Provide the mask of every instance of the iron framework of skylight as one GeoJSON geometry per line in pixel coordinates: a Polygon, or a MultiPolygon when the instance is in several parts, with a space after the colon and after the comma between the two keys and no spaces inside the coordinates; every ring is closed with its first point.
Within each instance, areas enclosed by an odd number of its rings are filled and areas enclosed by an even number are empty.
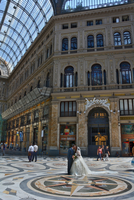
{"type": "Polygon", "coordinates": [[[38,35],[49,20],[53,14],[53,8],[50,2],[50,0],[0,0],[0,57],[7,62],[8,67],[10,71],[11,72],[24,54],[38,35]]]}
{"type": "Polygon", "coordinates": [[[62,8],[62,13],[73,12],[81,11],[84,10],[95,9],[105,7],[120,5],[128,3],[128,0],[64,0],[62,8]]]}

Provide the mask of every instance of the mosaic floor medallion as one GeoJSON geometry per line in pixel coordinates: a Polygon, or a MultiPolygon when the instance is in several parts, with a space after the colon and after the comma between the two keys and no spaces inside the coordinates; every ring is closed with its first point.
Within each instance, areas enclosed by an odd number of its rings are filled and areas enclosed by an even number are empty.
{"type": "Polygon", "coordinates": [[[54,195],[78,197],[92,197],[108,196],[122,194],[128,192],[132,187],[130,183],[121,179],[102,176],[78,176],[58,175],[60,176],[46,177],[39,178],[29,182],[30,188],[31,190],[33,187],[34,191],[37,191],[43,193],[48,193],[54,195]]]}

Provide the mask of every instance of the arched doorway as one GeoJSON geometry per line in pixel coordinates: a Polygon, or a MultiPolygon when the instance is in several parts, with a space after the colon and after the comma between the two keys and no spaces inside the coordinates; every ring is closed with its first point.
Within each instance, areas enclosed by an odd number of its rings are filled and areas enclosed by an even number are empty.
{"type": "Polygon", "coordinates": [[[108,146],[109,146],[110,142],[109,141],[109,121],[108,114],[105,109],[98,107],[99,108],[94,108],[89,112],[88,117],[88,156],[96,156],[97,154],[97,150],[98,146],[103,146],[101,145],[108,146]]]}

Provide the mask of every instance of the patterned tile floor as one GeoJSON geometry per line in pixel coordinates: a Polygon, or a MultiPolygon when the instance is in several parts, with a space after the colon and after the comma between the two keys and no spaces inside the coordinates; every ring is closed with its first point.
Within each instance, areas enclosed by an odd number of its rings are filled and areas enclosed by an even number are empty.
{"type": "Polygon", "coordinates": [[[91,199],[100,200],[98,199],[109,200],[134,200],[134,166],[131,165],[132,158],[110,158],[109,161],[97,161],[96,158],[91,158],[85,157],[84,159],[91,171],[91,174],[87,176],[67,176],[67,159],[64,157],[38,157],[38,162],[28,162],[27,156],[6,156],[4,157],[0,156],[0,200],[36,200],[66,200],[71,199],[75,200],[82,199],[82,200],[91,199]]]}

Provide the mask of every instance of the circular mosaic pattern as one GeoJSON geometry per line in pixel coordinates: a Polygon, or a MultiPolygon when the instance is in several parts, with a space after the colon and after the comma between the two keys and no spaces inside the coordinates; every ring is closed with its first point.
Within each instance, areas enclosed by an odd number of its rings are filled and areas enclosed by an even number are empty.
{"type": "Polygon", "coordinates": [[[47,166],[57,168],[62,168],[67,167],[67,161],[61,162],[58,161],[57,163],[57,161],[55,162],[46,163],[47,166]]]}
{"type": "Polygon", "coordinates": [[[28,182],[28,187],[32,190],[42,193],[48,193],[52,195],[69,196],[76,197],[84,197],[82,198],[91,197],[99,197],[106,196],[108,197],[114,195],[122,194],[127,192],[132,189],[132,185],[127,181],[125,181],[121,179],[108,177],[102,176],[79,176],[57,175],[59,176],[47,177],[42,177],[28,182]]]}
{"type": "Polygon", "coordinates": [[[14,185],[16,183],[12,183],[8,182],[10,183],[4,183],[2,184],[7,186],[10,185],[14,185]]]}

